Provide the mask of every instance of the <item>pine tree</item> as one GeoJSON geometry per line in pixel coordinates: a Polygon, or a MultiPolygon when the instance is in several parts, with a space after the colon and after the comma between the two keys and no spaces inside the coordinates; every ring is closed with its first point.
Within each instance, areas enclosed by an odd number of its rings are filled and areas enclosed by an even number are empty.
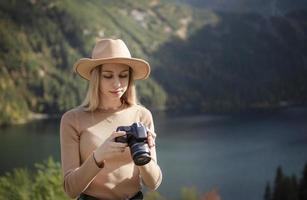
{"type": "Polygon", "coordinates": [[[296,177],[293,174],[292,177],[285,176],[282,182],[282,186],[283,190],[282,198],[285,200],[298,200],[298,186],[296,177]]]}
{"type": "Polygon", "coordinates": [[[265,189],[264,198],[264,200],[272,200],[272,197],[270,184],[268,181],[265,189]]]}
{"type": "Polygon", "coordinates": [[[299,185],[297,179],[295,175],[292,175],[290,184],[291,182],[290,193],[291,195],[289,196],[291,200],[299,200],[299,193],[298,195],[299,189],[299,185]]]}
{"type": "Polygon", "coordinates": [[[276,174],[273,187],[273,191],[271,191],[271,188],[269,182],[267,183],[264,194],[264,200],[307,200],[307,163],[306,163],[302,174],[302,178],[298,181],[297,177],[295,175],[289,176],[284,175],[284,174],[280,165],[276,170],[276,174]]]}
{"type": "Polygon", "coordinates": [[[303,172],[302,177],[300,181],[299,188],[299,200],[307,200],[307,164],[306,162],[303,172]]]}
{"type": "Polygon", "coordinates": [[[276,174],[274,185],[273,197],[272,200],[285,200],[284,195],[285,197],[284,192],[285,192],[284,187],[283,181],[284,177],[283,172],[281,167],[280,165],[277,169],[276,174]]]}

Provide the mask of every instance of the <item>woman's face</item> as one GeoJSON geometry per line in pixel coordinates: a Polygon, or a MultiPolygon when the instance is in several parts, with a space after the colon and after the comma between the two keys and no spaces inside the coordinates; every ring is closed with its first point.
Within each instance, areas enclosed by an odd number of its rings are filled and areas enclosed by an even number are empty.
{"type": "Polygon", "coordinates": [[[101,80],[100,84],[101,91],[103,98],[106,98],[112,100],[120,99],[127,89],[128,88],[129,80],[129,66],[122,64],[104,64],[101,71],[101,80]]]}

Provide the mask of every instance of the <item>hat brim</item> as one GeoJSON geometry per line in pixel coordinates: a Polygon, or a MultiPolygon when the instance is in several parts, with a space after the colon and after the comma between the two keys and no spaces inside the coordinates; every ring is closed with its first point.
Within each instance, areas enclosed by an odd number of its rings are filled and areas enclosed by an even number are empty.
{"type": "Polygon", "coordinates": [[[83,78],[87,80],[90,80],[91,72],[96,66],[103,64],[110,64],[114,63],[123,64],[127,65],[132,68],[133,72],[133,79],[138,80],[145,79],[149,76],[150,72],[150,67],[149,63],[144,60],[136,58],[125,58],[117,57],[115,58],[101,59],[97,59],[83,58],[78,61],[74,64],[74,69],[76,73],[77,73],[83,78]]]}

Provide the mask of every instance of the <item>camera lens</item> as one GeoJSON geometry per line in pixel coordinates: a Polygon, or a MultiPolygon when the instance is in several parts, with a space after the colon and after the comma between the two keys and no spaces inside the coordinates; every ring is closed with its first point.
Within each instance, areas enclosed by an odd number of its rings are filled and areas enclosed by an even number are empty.
{"type": "Polygon", "coordinates": [[[147,164],[151,160],[150,153],[149,149],[147,144],[143,143],[135,143],[130,147],[131,149],[131,153],[134,161],[136,165],[140,165],[139,166],[147,164]]]}
{"type": "Polygon", "coordinates": [[[151,157],[148,156],[148,154],[143,154],[145,155],[139,155],[139,156],[134,158],[134,161],[136,165],[141,166],[147,164],[149,161],[150,163],[151,157]]]}

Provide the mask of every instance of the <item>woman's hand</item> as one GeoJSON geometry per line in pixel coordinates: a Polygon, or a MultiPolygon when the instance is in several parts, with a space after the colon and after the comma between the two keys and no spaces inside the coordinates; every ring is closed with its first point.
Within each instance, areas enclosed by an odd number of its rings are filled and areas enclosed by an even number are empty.
{"type": "Polygon", "coordinates": [[[99,163],[103,162],[103,161],[116,155],[118,155],[122,154],[127,146],[127,143],[123,143],[115,142],[115,138],[121,136],[125,135],[127,133],[124,131],[117,131],[119,132],[114,131],[107,140],[103,143],[95,150],[94,155],[95,160],[99,163]]]}
{"type": "Polygon", "coordinates": [[[154,147],[155,145],[155,143],[156,133],[155,133],[149,129],[147,129],[148,136],[147,137],[148,144],[150,148],[154,147]]]}

